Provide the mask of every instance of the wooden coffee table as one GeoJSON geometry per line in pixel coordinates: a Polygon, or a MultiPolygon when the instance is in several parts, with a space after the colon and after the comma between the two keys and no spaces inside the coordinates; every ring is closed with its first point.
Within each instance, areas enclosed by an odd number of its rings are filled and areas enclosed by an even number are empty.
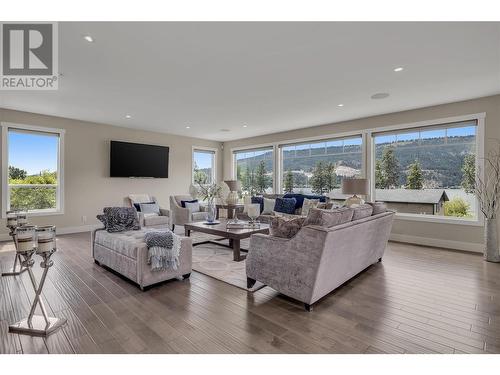
{"type": "Polygon", "coordinates": [[[240,245],[240,240],[248,238],[253,234],[259,233],[268,234],[269,232],[269,224],[260,224],[260,228],[236,229],[226,229],[226,221],[224,220],[217,224],[211,225],[200,222],[189,223],[184,225],[185,231],[185,235],[189,237],[191,231],[201,232],[221,237],[221,239],[229,239],[229,246],[217,242],[213,240],[205,241],[198,243],[192,245],[195,246],[207,243],[216,243],[217,245],[226,246],[233,250],[233,261],[242,261],[247,257],[240,254],[241,250],[240,245]]]}

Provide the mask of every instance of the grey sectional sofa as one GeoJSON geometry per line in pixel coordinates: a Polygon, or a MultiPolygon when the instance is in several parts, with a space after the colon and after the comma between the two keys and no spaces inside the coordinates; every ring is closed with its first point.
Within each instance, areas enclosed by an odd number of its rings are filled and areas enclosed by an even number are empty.
{"type": "Polygon", "coordinates": [[[246,269],[249,289],[257,281],[267,285],[285,295],[305,303],[306,310],[310,311],[311,305],[371,265],[382,259],[391,231],[394,213],[390,211],[382,213],[329,228],[318,226],[304,226],[293,238],[288,239],[259,234],[253,235],[250,240],[250,247],[246,261],[246,269]]]}
{"type": "Polygon", "coordinates": [[[92,252],[95,262],[111,269],[134,282],[137,283],[142,290],[146,287],[160,282],[179,277],[188,278],[190,275],[192,267],[192,242],[191,238],[185,237],[181,237],[181,247],[179,257],[180,266],[177,270],[157,271],[152,272],[147,262],[148,251],[144,239],[145,232],[156,230],[151,228],[143,228],[139,230],[114,233],[109,233],[103,229],[98,229],[92,232],[92,252]]]}

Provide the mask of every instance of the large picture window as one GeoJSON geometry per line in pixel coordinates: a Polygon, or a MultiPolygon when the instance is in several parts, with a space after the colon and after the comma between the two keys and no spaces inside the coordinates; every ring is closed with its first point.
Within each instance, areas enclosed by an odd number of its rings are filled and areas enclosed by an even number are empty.
{"type": "Polygon", "coordinates": [[[477,219],[477,201],[472,191],[477,160],[477,121],[462,122],[373,134],[374,156],[373,171],[372,175],[375,181],[375,199],[386,202],[391,209],[404,214],[430,215],[466,219],[477,219]]]}
{"type": "Polygon", "coordinates": [[[242,190],[243,194],[247,194],[251,195],[258,194],[271,193],[273,192],[274,170],[274,158],[273,147],[237,151],[233,152],[236,179],[241,182],[242,190]]]}
{"type": "Polygon", "coordinates": [[[303,193],[307,194],[314,193],[327,193],[340,187],[341,177],[356,177],[362,174],[363,155],[362,136],[356,136],[347,138],[326,140],[285,145],[280,146],[281,151],[282,177],[281,191],[286,192],[303,193]]]}
{"type": "Polygon", "coordinates": [[[3,126],[3,144],[5,148],[3,152],[4,162],[3,179],[4,183],[3,192],[4,210],[25,210],[29,213],[55,213],[62,212],[63,201],[62,196],[62,162],[61,147],[62,131],[56,131],[34,130],[30,128],[3,126]]]}
{"type": "Polygon", "coordinates": [[[193,149],[193,168],[192,175],[194,183],[211,184],[215,182],[215,164],[216,154],[215,150],[201,149],[193,149]]]}

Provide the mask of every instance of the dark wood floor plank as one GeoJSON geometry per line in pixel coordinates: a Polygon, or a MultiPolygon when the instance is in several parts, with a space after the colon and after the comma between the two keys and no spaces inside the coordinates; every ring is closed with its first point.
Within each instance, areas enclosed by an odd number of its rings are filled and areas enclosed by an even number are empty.
{"type": "MultiPolygon", "coordinates": [[[[166,282],[143,292],[132,283],[102,267],[93,264],[90,251],[90,234],[84,233],[58,237],[58,251],[53,257],[55,264],[50,271],[43,295],[50,315],[68,318],[68,324],[55,334],[45,339],[7,333],[8,325],[25,316],[33,293],[28,277],[0,278],[0,353],[163,353],[455,353],[500,353],[500,264],[485,263],[479,255],[390,242],[383,262],[371,267],[317,303],[311,313],[305,312],[301,304],[286,297],[267,287],[252,294],[194,271],[190,280],[166,282]]],[[[12,266],[13,252],[0,252],[0,269],[4,270],[12,266]]],[[[41,274],[38,259],[33,271],[38,279],[41,274]]],[[[9,249],[9,243],[3,243],[0,249],[9,249]]]]}

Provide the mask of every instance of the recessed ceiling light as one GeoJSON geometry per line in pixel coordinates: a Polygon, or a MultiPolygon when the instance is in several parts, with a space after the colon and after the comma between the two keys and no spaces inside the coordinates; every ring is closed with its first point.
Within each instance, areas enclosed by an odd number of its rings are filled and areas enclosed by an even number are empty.
{"type": "Polygon", "coordinates": [[[243,128],[247,128],[247,125],[243,125],[243,128]]]}
{"type": "Polygon", "coordinates": [[[190,129],[190,126],[186,126],[186,129],[190,129]]]}
{"type": "Polygon", "coordinates": [[[130,115],[126,115],[125,118],[127,119],[131,119],[132,116],[130,115]]]}
{"type": "Polygon", "coordinates": [[[395,69],[394,67],[394,72],[400,72],[404,70],[404,68],[402,67],[396,67],[395,69]]]}
{"type": "Polygon", "coordinates": [[[94,42],[93,38],[89,35],[85,35],[83,38],[88,42],[92,43],[93,42],[94,42]]]}
{"type": "Polygon", "coordinates": [[[230,132],[230,130],[228,129],[223,128],[225,129],[220,129],[221,132],[230,132]]]}
{"type": "Polygon", "coordinates": [[[339,104],[336,106],[341,107],[345,106],[343,105],[345,104],[339,104]]]}
{"type": "Polygon", "coordinates": [[[371,99],[385,99],[385,98],[389,97],[390,94],[388,93],[376,93],[371,96],[371,99]]]}

